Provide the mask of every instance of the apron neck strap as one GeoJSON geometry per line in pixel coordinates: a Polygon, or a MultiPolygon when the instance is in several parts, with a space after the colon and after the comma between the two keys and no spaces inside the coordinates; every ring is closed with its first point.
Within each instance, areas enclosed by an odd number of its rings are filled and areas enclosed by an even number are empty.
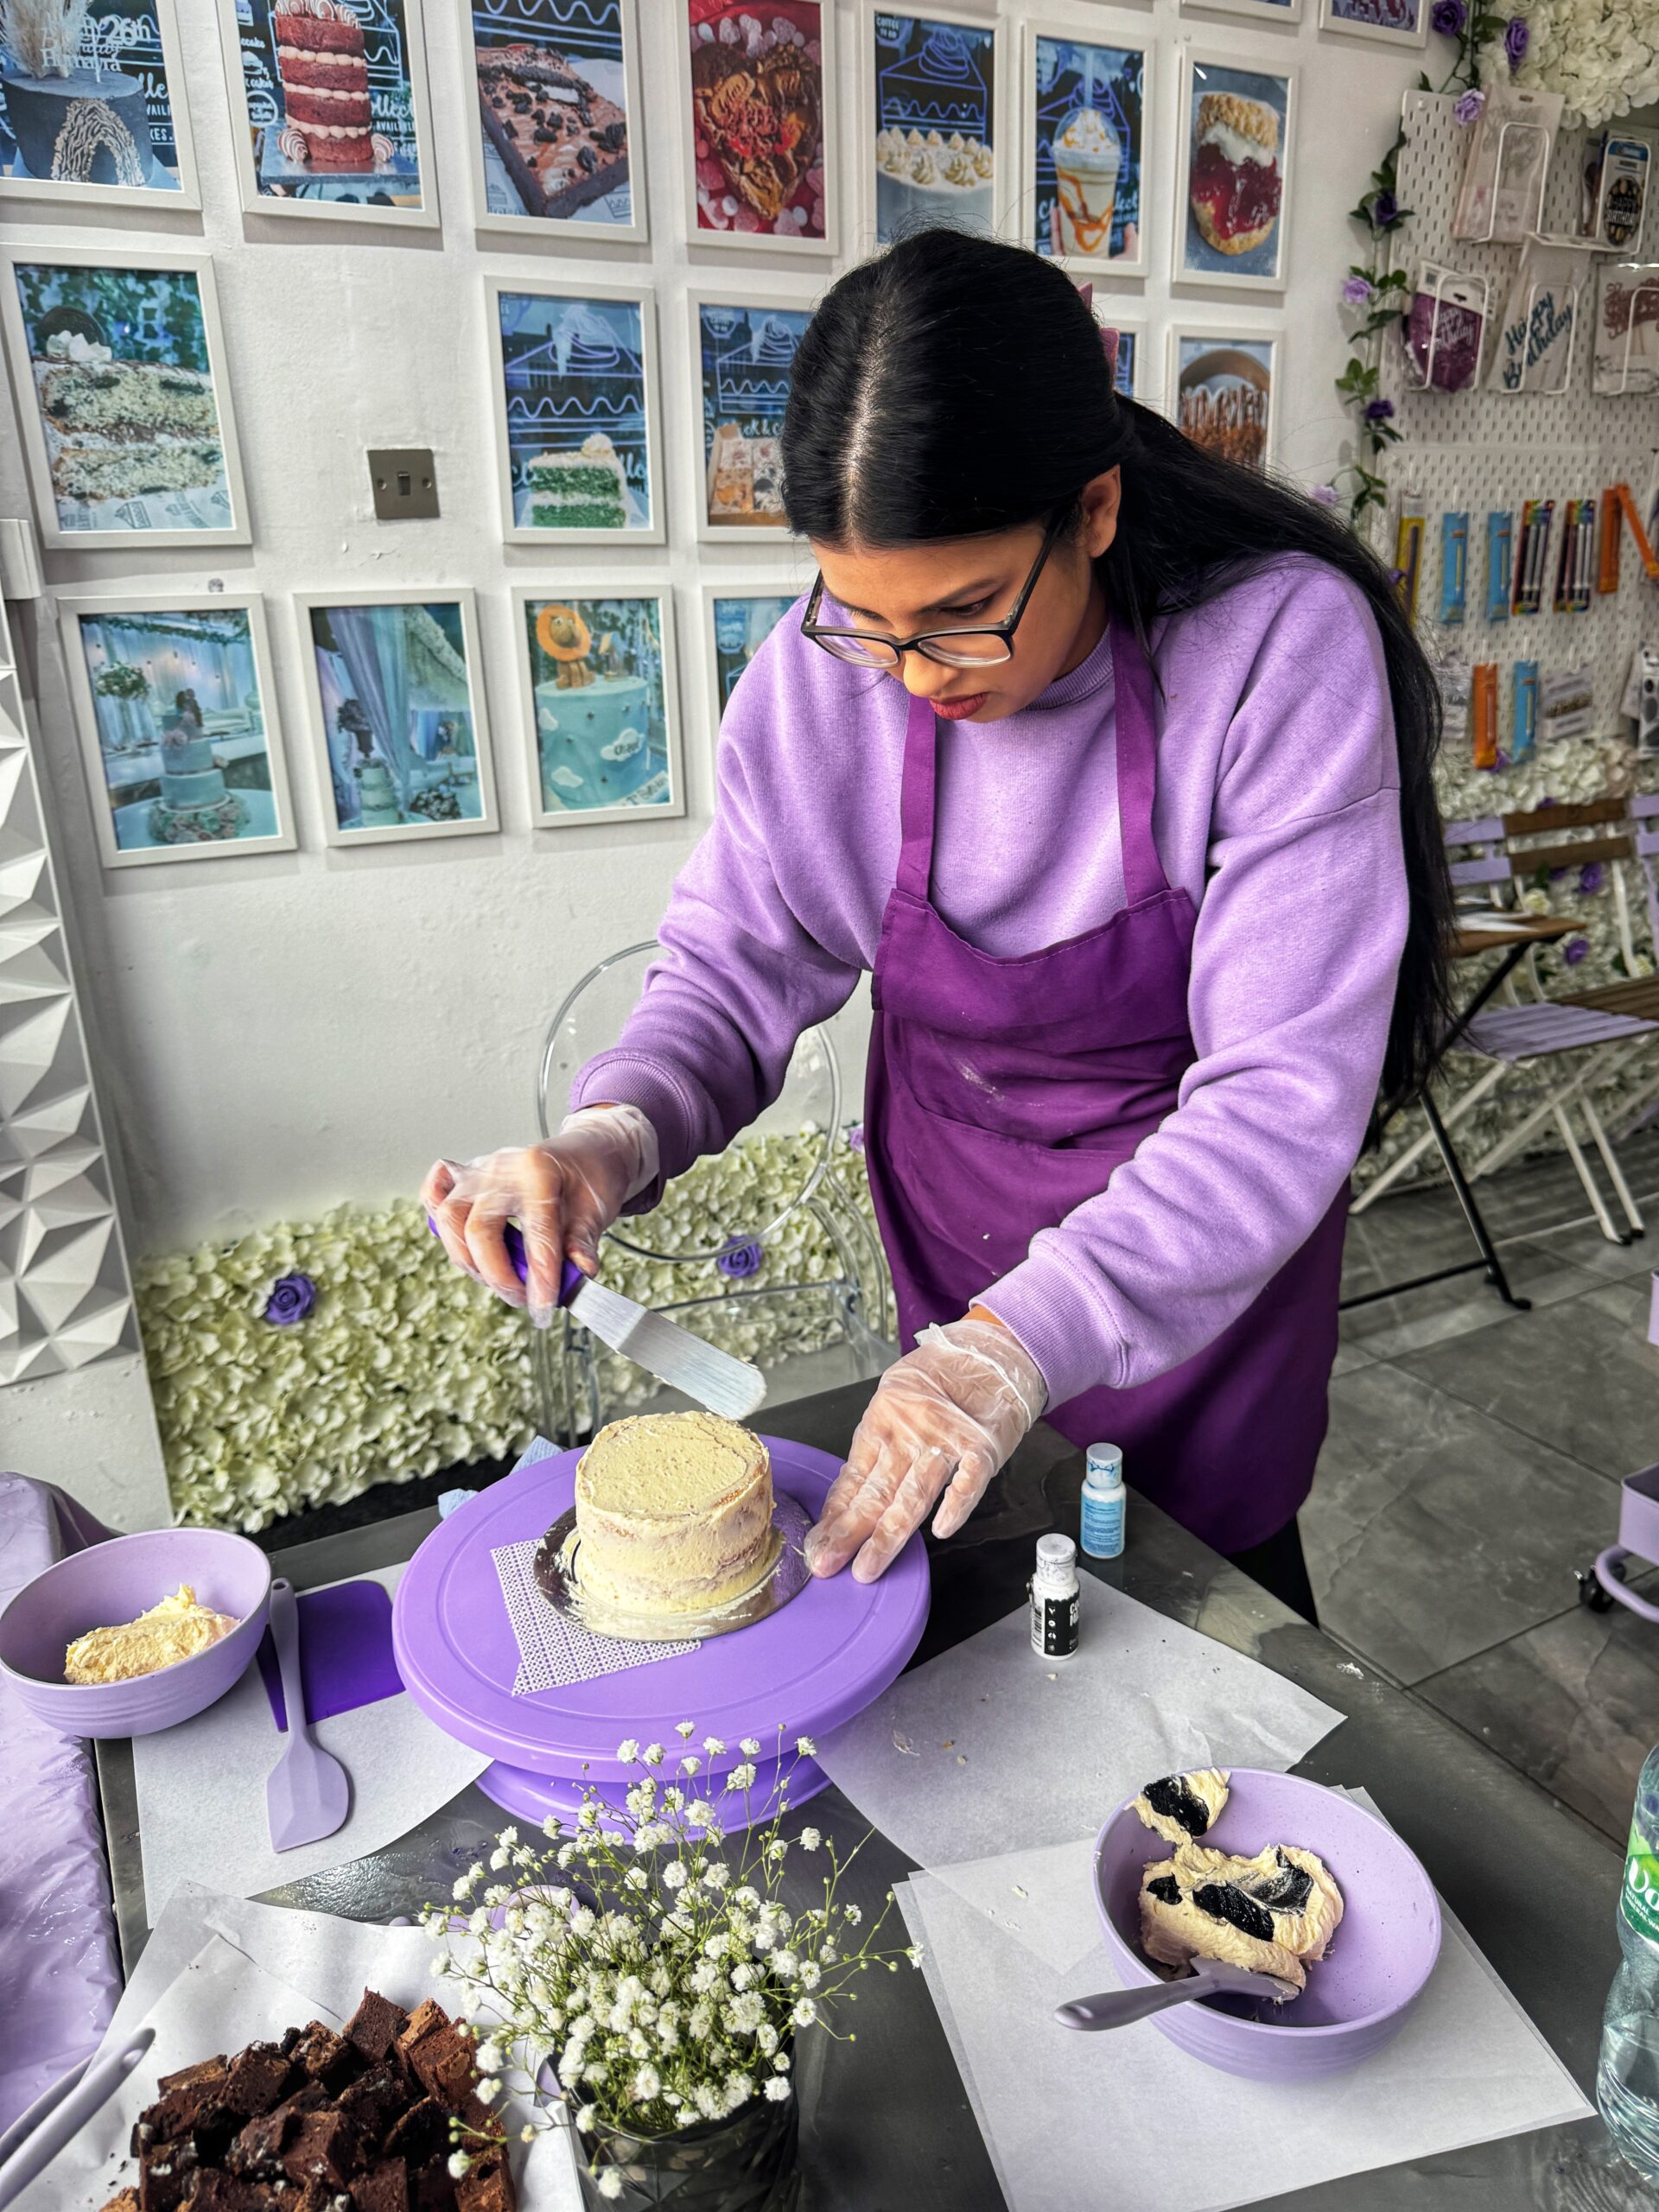
{"type": "Polygon", "coordinates": [[[898,889],[925,903],[929,893],[933,842],[937,758],[937,721],[929,701],[913,695],[909,697],[902,769],[900,806],[901,845],[896,880],[898,889]]]}

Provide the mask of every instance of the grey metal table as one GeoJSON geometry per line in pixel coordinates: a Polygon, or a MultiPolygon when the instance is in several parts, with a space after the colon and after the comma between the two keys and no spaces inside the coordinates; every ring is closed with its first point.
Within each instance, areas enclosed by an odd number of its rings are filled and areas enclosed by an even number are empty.
{"type": "MultiPolygon", "coordinates": [[[[1348,1716],[1296,1770],[1324,1782],[1365,1785],[1422,1858],[1442,1894],[1587,2093],[1592,2086],[1601,2007],[1617,1960],[1618,1853],[1569,1811],[1427,1706],[1371,1673],[1148,1503],[1135,1500],[1125,1557],[1089,1569],[1157,1611],[1261,1659],[1348,1716]]],[[[804,2152],[813,2212],[997,2212],[1004,2202],[921,1976],[877,1977],[858,2009],[856,2041],[819,2044],[818,2082],[804,2099],[804,2152]]],[[[1272,2200],[1287,2212],[1633,2212],[1659,2202],[1612,2154],[1599,2123],[1592,2121],[1390,2168],[1272,2200]]],[[[933,1606],[918,1658],[930,1657],[1001,1618],[1022,1600],[1037,1535],[1077,1527],[1082,1456],[1050,1429],[1037,1429],[958,1537],[932,1549],[933,1606]]],[[[411,1912],[447,1889],[504,1816],[472,1787],[419,1829],[374,1857],[272,1894],[273,1901],[372,1921],[411,1912]]],[[[129,1972],[145,1941],[141,1850],[127,1745],[99,1745],[99,1775],[124,1961],[129,1972]]],[[[279,1554],[277,1569],[302,1589],[407,1558],[437,1521],[433,1510],[389,1520],[279,1554]]],[[[769,1431],[835,1452],[844,1450],[872,1387],[868,1382],[787,1405],[765,1416],[769,1431]]],[[[869,1912],[912,1863],[878,1837],[858,1860],[857,1898],[869,1912]]],[[[865,1829],[857,1810],[833,1789],[813,1802],[814,1822],[850,1843],[865,1829]]],[[[1098,2206],[1116,2203],[1105,2177],[1098,2206]]]]}

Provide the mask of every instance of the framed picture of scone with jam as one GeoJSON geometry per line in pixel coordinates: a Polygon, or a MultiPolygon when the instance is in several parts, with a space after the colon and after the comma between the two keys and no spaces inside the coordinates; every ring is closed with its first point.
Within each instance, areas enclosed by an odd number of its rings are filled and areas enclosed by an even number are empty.
{"type": "Polygon", "coordinates": [[[435,228],[439,216],[420,0],[219,0],[221,35],[244,210],[435,228]]]}
{"type": "Polygon", "coordinates": [[[1224,57],[1188,48],[1183,54],[1173,275],[1175,281],[1261,290],[1282,290],[1286,281],[1288,213],[1291,202],[1295,69],[1268,71],[1244,67],[1224,57]]]}
{"type": "Polygon", "coordinates": [[[698,535],[709,539],[785,536],[779,438],[794,358],[811,315],[810,304],[774,298],[762,305],[753,295],[741,305],[725,295],[694,292],[688,298],[696,359],[701,465],[696,502],[698,535]]]}
{"type": "Polygon", "coordinates": [[[1027,22],[1021,80],[1024,188],[1021,200],[1036,249],[1072,265],[1109,268],[1115,275],[1140,276],[1146,270],[1146,227],[1142,200],[1143,118],[1158,113],[1154,87],[1154,48],[1147,41],[1081,38],[1071,26],[1027,22]]]}
{"type": "Polygon", "coordinates": [[[685,812],[671,599],[666,588],[641,589],[637,578],[610,583],[585,578],[580,594],[534,584],[513,589],[533,821],[543,827],[681,816],[685,812]]]}
{"type": "Polygon", "coordinates": [[[674,10],[692,241],[741,249],[833,254],[839,245],[835,0],[652,0],[652,4],[674,10]]]}
{"type": "Polygon", "coordinates": [[[866,2],[860,25],[860,175],[861,244],[886,246],[921,229],[944,226],[988,234],[996,228],[1009,168],[998,167],[1002,149],[1002,30],[995,21],[931,7],[899,12],[866,2]]]}
{"type": "Polygon", "coordinates": [[[478,228],[539,235],[550,244],[565,234],[644,242],[647,226],[636,32],[636,0],[474,0],[466,12],[477,97],[467,103],[474,152],[475,220],[478,228]]]}
{"type": "Polygon", "coordinates": [[[1256,331],[1229,334],[1216,324],[1177,326],[1170,332],[1165,410],[1190,441],[1219,458],[1264,473],[1273,452],[1275,391],[1279,366],[1278,334],[1256,331]]]}

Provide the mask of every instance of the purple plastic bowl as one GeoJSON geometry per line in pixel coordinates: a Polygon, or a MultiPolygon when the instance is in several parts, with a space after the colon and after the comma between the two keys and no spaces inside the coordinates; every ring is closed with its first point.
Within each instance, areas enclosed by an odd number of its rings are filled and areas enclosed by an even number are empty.
{"type": "Polygon", "coordinates": [[[271,1576],[267,1554],[241,1535],[210,1529],[167,1529],[114,1538],[60,1560],[24,1586],[0,1615],[0,1669],[29,1712],[67,1735],[97,1738],[147,1735],[194,1716],[228,1691],[252,1660],[266,1624],[271,1576]],[[238,1620],[236,1630],[208,1649],[150,1675],[109,1685],[70,1685],[62,1677],[67,1643],[95,1627],[128,1623],[184,1583],[193,1586],[200,1601],[238,1620]]]}
{"type": "MultiPolygon", "coordinates": [[[[1154,2016],[1153,2024],[1178,2046],[1221,2071],[1267,2081],[1312,2080],[1347,2070],[1371,2056],[1398,2033],[1428,1980],[1440,1951],[1442,1920],[1433,1885],[1417,1858],[1394,1833],[1356,1802],[1308,1780],[1265,1770],[1234,1769],[1224,1813],[1203,1840],[1207,1847],[1251,1857],[1269,1843],[1290,1844],[1315,1853],[1331,1871],[1344,1897],[1344,1913],[1326,1959],[1309,1963],[1307,1987],[1270,2021],[1251,2018],[1252,1999],[1197,1999],[1154,2016]]],[[[1109,1952],[1126,1988],[1161,1980],[1140,1951],[1138,1895],[1143,1866],[1171,1850],[1125,1802],[1099,1831],[1095,1853],[1096,1897],[1109,1952]]]]}

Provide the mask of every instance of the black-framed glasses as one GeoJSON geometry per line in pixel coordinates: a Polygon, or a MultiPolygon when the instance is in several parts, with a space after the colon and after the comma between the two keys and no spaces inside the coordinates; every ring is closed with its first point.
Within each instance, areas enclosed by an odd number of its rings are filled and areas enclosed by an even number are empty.
{"type": "Polygon", "coordinates": [[[817,616],[826,588],[819,571],[801,624],[802,633],[839,659],[863,666],[897,669],[906,653],[913,651],[945,667],[969,668],[1002,663],[1013,658],[1015,631],[1070,511],[1063,508],[1051,519],[1035,561],[1008,615],[1001,623],[924,632],[904,639],[818,623],[817,616]]]}

